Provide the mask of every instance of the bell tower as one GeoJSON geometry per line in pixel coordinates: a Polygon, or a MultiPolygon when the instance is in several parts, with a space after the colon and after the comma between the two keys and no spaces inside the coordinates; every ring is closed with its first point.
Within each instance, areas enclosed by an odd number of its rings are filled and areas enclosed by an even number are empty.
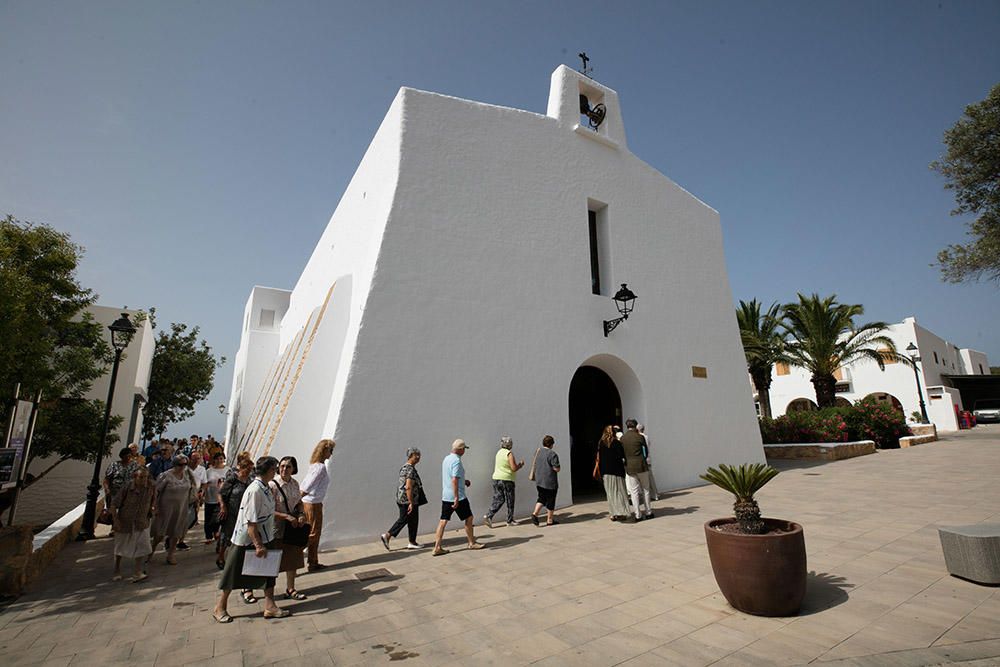
{"type": "Polygon", "coordinates": [[[589,136],[611,147],[627,149],[626,137],[617,92],[564,65],[560,65],[551,75],[550,92],[548,100],[547,115],[557,120],[561,126],[585,136],[589,136]]]}

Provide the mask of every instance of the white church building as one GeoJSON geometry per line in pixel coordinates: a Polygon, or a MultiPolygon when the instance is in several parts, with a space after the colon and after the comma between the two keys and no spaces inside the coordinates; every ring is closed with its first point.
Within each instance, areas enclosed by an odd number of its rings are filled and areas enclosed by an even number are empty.
{"type": "MultiPolygon", "coordinates": [[[[473,509],[479,517],[488,509],[495,452],[501,435],[513,437],[515,456],[529,461],[544,434],[553,434],[562,463],[558,504],[564,506],[601,490],[591,478],[596,442],[603,426],[634,417],[647,425],[656,479],[661,490],[700,484],[698,476],[708,465],[764,461],[753,405],[746,399],[745,366],[724,259],[719,214],[630,152],[616,92],[563,65],[553,72],[546,114],[490,105],[407,88],[399,90],[293,290],[253,287],[244,312],[241,346],[235,358],[227,437],[229,452],[296,456],[302,470],[317,440],[335,438],[323,545],[369,540],[395,519],[394,491],[407,446],[422,448],[420,471],[430,502],[424,509],[421,532],[434,530],[440,506],[441,462],[456,437],[471,445],[464,459],[473,509]],[[619,317],[612,297],[624,282],[638,297],[630,317],[606,336],[602,322],[619,317]]],[[[526,516],[536,497],[526,469],[518,475],[517,516],[526,516]]]]}
{"type": "MultiPolygon", "coordinates": [[[[890,325],[885,333],[901,354],[919,356],[915,375],[913,366],[901,363],[887,362],[883,371],[876,363],[865,361],[838,369],[836,391],[838,405],[849,405],[870,395],[903,411],[911,423],[915,422],[912,414],[920,412],[920,401],[923,397],[929,421],[937,426],[938,432],[957,431],[959,427],[956,410],[972,410],[973,406],[964,404],[955,380],[965,376],[990,376],[990,366],[985,353],[966,348],[960,348],[917,323],[915,317],[907,317],[902,322],[890,325]],[[909,345],[915,346],[916,351],[906,352],[909,345]]],[[[770,391],[772,414],[776,417],[793,411],[817,409],[810,373],[804,369],[779,363],[773,370],[770,391]]]]}

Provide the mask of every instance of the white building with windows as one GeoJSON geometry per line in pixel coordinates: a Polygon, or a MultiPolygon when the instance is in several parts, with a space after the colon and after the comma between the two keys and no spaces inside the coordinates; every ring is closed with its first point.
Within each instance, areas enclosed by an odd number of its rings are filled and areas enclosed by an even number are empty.
{"type": "MultiPolygon", "coordinates": [[[[553,434],[562,463],[559,506],[599,490],[591,476],[596,442],[603,426],[634,417],[647,424],[657,482],[662,489],[696,484],[707,465],[764,461],[754,410],[745,399],[745,367],[724,260],[719,214],[630,153],[616,92],[562,65],[552,74],[547,114],[484,104],[407,88],[400,89],[293,290],[254,287],[245,310],[241,347],[235,359],[228,429],[229,452],[296,456],[302,469],[316,441],[331,436],[339,443],[330,464],[332,480],[323,534],[326,545],[369,539],[394,515],[393,496],[406,447],[419,446],[424,454],[420,470],[431,503],[425,510],[424,531],[433,528],[440,500],[440,463],[456,437],[472,446],[464,459],[474,511],[481,517],[489,505],[494,457],[500,435],[511,435],[516,457],[530,460],[543,435],[553,434]],[[639,296],[629,319],[605,337],[602,322],[618,316],[611,298],[624,282],[639,296]],[[607,113],[595,131],[581,109],[582,99],[590,110],[602,105],[607,113]]],[[[518,516],[527,514],[535,500],[527,469],[519,474],[518,516]]]]}
{"type": "MultiPolygon", "coordinates": [[[[141,438],[143,418],[142,409],[146,403],[152,360],[155,349],[155,339],[150,322],[146,318],[137,327],[137,331],[123,354],[118,371],[111,414],[123,418],[117,431],[118,441],[111,449],[111,455],[103,460],[102,469],[117,459],[117,452],[123,447],[141,438]]],[[[37,482],[25,489],[19,501],[16,518],[18,523],[41,525],[50,523],[83,502],[93,474],[93,464],[71,459],[60,463],[37,482]]],[[[139,311],[104,306],[92,305],[86,309],[101,326],[110,345],[109,325],[126,312],[134,323],[139,311]]],[[[104,375],[97,379],[84,397],[88,400],[106,401],[110,382],[111,368],[109,364],[104,375]]],[[[38,475],[56,463],[55,457],[34,458],[27,472],[32,475],[38,475]]]]}
{"type": "MultiPolygon", "coordinates": [[[[919,359],[916,376],[912,366],[902,363],[887,362],[883,372],[875,362],[863,361],[837,370],[837,404],[847,405],[873,394],[878,400],[889,402],[903,412],[912,423],[912,413],[919,413],[918,380],[930,421],[941,431],[954,431],[959,429],[956,410],[972,410],[972,405],[965,406],[951,376],[990,375],[990,368],[986,355],[974,350],[958,347],[918,324],[915,318],[909,317],[899,323],[891,325],[886,333],[900,353],[905,354],[909,345],[915,345],[919,359]]],[[[778,364],[773,371],[770,392],[772,415],[779,416],[791,411],[816,409],[815,394],[809,372],[801,368],[778,364]]]]}

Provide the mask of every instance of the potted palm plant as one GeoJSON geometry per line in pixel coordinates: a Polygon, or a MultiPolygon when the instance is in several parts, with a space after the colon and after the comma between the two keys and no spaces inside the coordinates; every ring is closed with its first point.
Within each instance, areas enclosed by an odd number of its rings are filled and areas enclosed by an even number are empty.
{"type": "Polygon", "coordinates": [[[734,516],[712,520],[703,525],[714,575],[722,593],[733,608],[750,614],[766,616],[787,616],[797,614],[806,590],[806,557],[802,525],[789,521],[762,517],[754,494],[778,474],[778,470],[765,464],[757,463],[736,466],[720,465],[718,469],[710,467],[701,478],[731,493],[735,497],[734,516]]]}

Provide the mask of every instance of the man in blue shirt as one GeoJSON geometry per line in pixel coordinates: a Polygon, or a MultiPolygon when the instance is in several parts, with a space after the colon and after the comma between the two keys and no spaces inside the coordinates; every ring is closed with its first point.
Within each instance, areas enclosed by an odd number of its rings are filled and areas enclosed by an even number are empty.
{"type": "Polygon", "coordinates": [[[171,443],[163,442],[158,453],[153,451],[152,460],[147,466],[151,479],[155,481],[159,475],[173,467],[173,449],[171,443]]]}
{"type": "Polygon", "coordinates": [[[475,541],[473,530],[473,514],[464,490],[472,484],[465,477],[465,473],[461,458],[467,449],[465,442],[457,438],[452,444],[450,454],[444,458],[442,465],[442,508],[440,520],[436,533],[435,545],[433,555],[437,556],[449,553],[441,545],[446,526],[453,513],[457,513],[459,519],[464,521],[469,549],[480,549],[486,546],[475,541]]]}

